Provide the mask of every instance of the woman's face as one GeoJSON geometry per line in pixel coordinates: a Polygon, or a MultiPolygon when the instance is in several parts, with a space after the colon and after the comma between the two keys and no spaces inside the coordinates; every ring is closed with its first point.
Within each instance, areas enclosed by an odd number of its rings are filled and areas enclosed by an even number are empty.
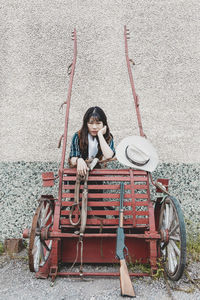
{"type": "Polygon", "coordinates": [[[91,117],[88,122],[87,124],[88,128],[88,132],[92,135],[90,136],[95,136],[93,137],[97,136],[98,131],[104,127],[102,126],[104,126],[102,121],[99,121],[95,119],[92,117],[91,117]]]}

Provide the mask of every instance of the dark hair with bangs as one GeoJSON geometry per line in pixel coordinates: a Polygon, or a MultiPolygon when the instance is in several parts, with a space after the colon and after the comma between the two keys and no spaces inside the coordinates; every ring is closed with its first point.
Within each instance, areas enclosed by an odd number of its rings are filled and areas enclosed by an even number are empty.
{"type": "MultiPolygon", "coordinates": [[[[105,139],[108,144],[109,144],[110,140],[111,140],[112,136],[110,132],[109,127],[107,123],[107,118],[104,112],[100,107],[96,106],[92,107],[90,107],[86,112],[83,118],[83,123],[81,128],[78,133],[79,134],[80,144],[80,149],[83,155],[83,157],[85,160],[88,156],[88,123],[91,118],[98,122],[98,121],[103,122],[103,126],[106,126],[107,128],[106,132],[104,136],[105,139]]],[[[99,149],[97,154],[97,157],[100,158],[102,157],[102,152],[99,145],[99,149]]],[[[97,135],[97,139],[98,141],[98,137],[97,135]]]]}

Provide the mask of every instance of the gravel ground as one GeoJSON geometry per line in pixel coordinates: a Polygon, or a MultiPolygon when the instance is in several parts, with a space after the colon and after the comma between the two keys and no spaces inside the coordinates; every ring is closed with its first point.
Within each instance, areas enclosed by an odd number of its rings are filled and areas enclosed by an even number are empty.
{"type": "MultiPolygon", "coordinates": [[[[120,297],[120,286],[119,279],[107,278],[88,278],[85,280],[70,278],[57,278],[53,287],[51,287],[51,283],[49,279],[43,280],[35,278],[35,274],[30,272],[28,268],[28,264],[26,258],[27,255],[26,250],[24,250],[12,260],[7,256],[0,256],[0,300],[17,300],[34,299],[43,300],[52,299],[65,300],[69,299],[74,300],[100,300],[131,299],[127,297],[120,297]]],[[[184,275],[182,279],[178,283],[168,281],[170,288],[166,286],[166,281],[161,278],[157,280],[148,277],[144,278],[132,278],[132,282],[136,293],[136,299],[147,300],[165,300],[169,299],[173,300],[177,300],[181,299],[186,300],[199,300],[200,296],[198,288],[184,275]]],[[[200,277],[200,263],[196,264],[192,264],[188,266],[188,271],[193,281],[199,283],[200,277]]],[[[88,268],[92,271],[96,267],[91,265],[88,268]]]]}

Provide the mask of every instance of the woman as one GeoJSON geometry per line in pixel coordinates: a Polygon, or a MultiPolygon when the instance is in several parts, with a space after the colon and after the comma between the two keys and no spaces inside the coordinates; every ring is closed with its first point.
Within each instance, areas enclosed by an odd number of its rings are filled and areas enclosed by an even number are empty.
{"type": "Polygon", "coordinates": [[[107,118],[103,110],[100,107],[96,106],[88,109],[85,114],[83,118],[83,123],[81,129],[77,132],[73,136],[71,145],[69,158],[69,162],[72,167],[77,167],[77,173],[81,175],[85,175],[88,168],[86,162],[87,159],[91,159],[96,157],[101,160],[102,158],[107,159],[112,158],[115,154],[114,144],[112,135],[110,132],[107,122],[107,118]]]}

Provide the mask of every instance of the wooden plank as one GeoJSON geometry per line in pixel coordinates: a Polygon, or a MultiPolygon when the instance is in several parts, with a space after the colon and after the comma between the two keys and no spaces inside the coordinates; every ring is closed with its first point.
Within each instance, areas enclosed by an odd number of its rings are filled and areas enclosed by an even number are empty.
{"type": "MultiPolygon", "coordinates": [[[[88,191],[88,198],[101,198],[99,199],[108,198],[118,199],[120,198],[120,194],[115,194],[107,193],[109,194],[103,193],[90,193],[90,191],[88,191]]],[[[137,194],[133,195],[136,199],[148,199],[148,195],[146,194],[137,194]]],[[[63,193],[62,198],[74,198],[74,193],[63,193]]],[[[131,194],[125,194],[124,197],[124,199],[132,199],[132,196],[131,194]]],[[[79,197],[82,198],[82,193],[81,194],[80,192],[79,197]]]]}
{"type": "MultiPolygon", "coordinates": [[[[106,207],[113,206],[119,207],[119,201],[88,201],[88,207],[93,206],[101,206],[105,207],[106,205],[106,207]]],[[[63,201],[62,203],[62,207],[72,206],[75,203],[72,201],[63,201]]],[[[125,207],[130,206],[131,208],[131,201],[125,201],[124,204],[125,207]]],[[[146,204],[144,205],[149,205],[147,204],[146,204]]],[[[81,207],[81,202],[80,205],[81,207]]]]}
{"type": "MultiPolygon", "coordinates": [[[[92,193],[88,192],[88,199],[96,198],[101,199],[105,198],[118,199],[120,198],[120,194],[112,194],[108,193],[110,194],[100,193],[92,193]]],[[[74,193],[63,193],[62,198],[74,198],[74,193]]],[[[131,199],[131,194],[125,194],[124,197],[124,199],[131,199]]],[[[79,194],[80,200],[82,197],[82,193],[79,194]]],[[[145,197],[140,197],[143,198],[147,198],[145,197]]]]}
{"type": "Polygon", "coordinates": [[[136,194],[134,195],[135,199],[148,199],[148,195],[146,194],[136,194]]]}
{"type": "MultiPolygon", "coordinates": [[[[110,226],[105,225],[105,227],[103,224],[102,229],[112,229],[116,230],[118,228],[118,224],[114,224],[116,225],[108,225],[110,226]]],[[[86,225],[86,230],[89,229],[98,229],[100,228],[99,225],[86,225]]],[[[63,225],[62,223],[62,228],[74,228],[74,226],[72,225],[63,225]]],[[[133,228],[132,225],[124,225],[124,227],[123,225],[124,229],[129,229],[133,228]]]]}
{"type": "MultiPolygon", "coordinates": [[[[114,217],[114,215],[118,216],[119,214],[119,212],[115,210],[108,210],[106,212],[102,206],[102,210],[91,210],[87,211],[87,214],[88,216],[93,215],[97,216],[98,215],[105,215],[103,216],[109,215],[113,215],[114,217]]],[[[61,215],[64,216],[68,216],[70,212],[69,210],[63,210],[62,212],[61,210],[61,215]]],[[[132,216],[132,211],[126,210],[128,211],[124,211],[124,216],[132,216]]]]}
{"type": "MultiPolygon", "coordinates": [[[[120,181],[126,182],[130,181],[130,176],[124,177],[126,176],[95,176],[89,175],[88,182],[91,181],[115,181],[113,182],[120,181]]],[[[76,181],[76,176],[63,176],[63,181],[76,181]]],[[[147,177],[134,177],[134,182],[145,182],[147,181],[147,177]]]]}
{"type": "Polygon", "coordinates": [[[117,181],[121,181],[125,182],[130,181],[130,177],[128,175],[127,177],[123,176],[89,176],[88,181],[112,181],[116,182],[117,181]]]}
{"type": "MultiPolygon", "coordinates": [[[[90,170],[90,174],[116,174],[129,175],[129,169],[95,169],[91,171],[90,170]]],[[[64,169],[64,174],[76,174],[76,169],[64,169]]]]}
{"type": "MultiPolygon", "coordinates": [[[[88,189],[96,189],[107,190],[105,189],[112,190],[120,190],[120,186],[119,184],[115,184],[107,185],[109,184],[96,185],[92,185],[88,184],[88,189]]],[[[134,189],[137,190],[147,190],[147,185],[134,185],[134,189]]],[[[63,190],[66,189],[74,189],[75,187],[75,185],[71,185],[65,184],[63,186],[63,190]]],[[[124,185],[125,189],[125,190],[129,190],[131,189],[131,185],[124,185]]],[[[80,189],[83,189],[83,185],[84,184],[80,185],[80,189]]]]}
{"type": "Polygon", "coordinates": [[[138,201],[134,203],[136,204],[136,208],[137,206],[141,207],[144,206],[148,206],[148,201],[138,201]]]}
{"type": "Polygon", "coordinates": [[[137,219],[137,216],[148,216],[149,215],[149,211],[137,211],[136,210],[135,215],[137,219]]]}
{"type": "Polygon", "coordinates": [[[136,225],[150,224],[149,223],[149,218],[136,218],[136,225]]]}
{"type": "MultiPolygon", "coordinates": [[[[102,219],[93,218],[91,219],[87,219],[87,225],[102,225],[100,224],[107,225],[118,225],[119,221],[116,217],[116,220],[115,218],[111,219],[106,219],[100,218],[102,219]]],[[[64,218],[60,220],[61,225],[71,225],[71,224],[68,218],[64,218]]],[[[125,219],[124,222],[124,226],[127,225],[132,225],[132,218],[128,219],[125,219]]]]}
{"type": "MultiPolygon", "coordinates": [[[[89,172],[92,174],[125,174],[129,175],[130,169],[95,169],[89,172]]],[[[133,171],[134,176],[136,175],[147,176],[147,172],[145,171],[139,170],[135,170],[131,169],[132,173],[133,171]]],[[[64,174],[76,174],[76,168],[67,168],[69,169],[64,169],[64,174]]]]}

